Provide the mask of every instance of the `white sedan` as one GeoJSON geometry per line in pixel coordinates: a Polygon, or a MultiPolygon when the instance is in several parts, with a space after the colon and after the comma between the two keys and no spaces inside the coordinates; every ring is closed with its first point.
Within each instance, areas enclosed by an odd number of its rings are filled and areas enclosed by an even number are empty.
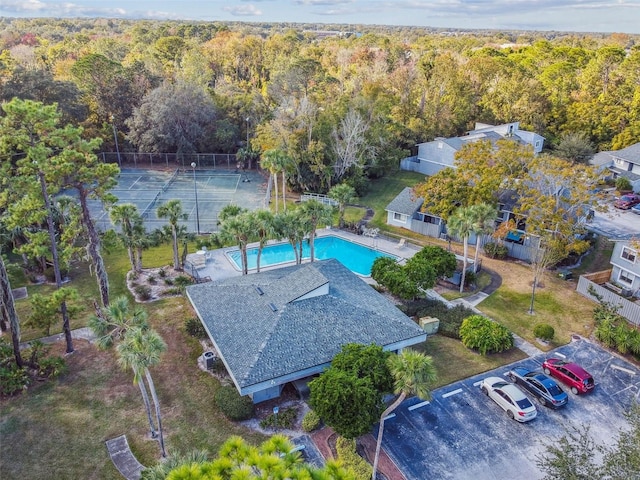
{"type": "Polygon", "coordinates": [[[483,380],[481,386],[481,390],[494,401],[504,410],[506,411],[510,418],[522,422],[526,422],[535,418],[537,414],[536,408],[522,391],[515,385],[499,377],[488,377],[483,380]]]}

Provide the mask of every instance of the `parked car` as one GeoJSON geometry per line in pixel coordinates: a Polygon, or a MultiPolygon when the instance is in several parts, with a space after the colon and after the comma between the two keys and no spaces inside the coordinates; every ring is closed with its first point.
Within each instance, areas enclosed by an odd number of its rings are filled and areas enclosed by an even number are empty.
{"type": "Polygon", "coordinates": [[[629,209],[636,205],[640,204],[640,195],[634,194],[627,194],[618,198],[614,203],[614,207],[625,210],[629,209]]]}
{"type": "Polygon", "coordinates": [[[537,414],[537,410],[526,395],[515,385],[499,377],[488,377],[483,380],[481,386],[481,390],[504,410],[505,410],[510,418],[522,422],[526,422],[535,418],[537,414]]]}
{"type": "Polygon", "coordinates": [[[637,204],[631,208],[631,211],[636,214],[640,214],[640,204],[637,204]]]}
{"type": "Polygon", "coordinates": [[[568,403],[568,394],[562,390],[554,380],[542,373],[531,371],[524,367],[514,367],[507,375],[513,382],[523,387],[535,397],[541,405],[553,408],[560,408],[568,403]]]}
{"type": "Polygon", "coordinates": [[[544,374],[553,376],[569,387],[572,393],[576,395],[580,393],[586,393],[592,390],[595,386],[595,382],[591,374],[575,363],[569,362],[554,358],[549,358],[542,363],[544,374]]]}

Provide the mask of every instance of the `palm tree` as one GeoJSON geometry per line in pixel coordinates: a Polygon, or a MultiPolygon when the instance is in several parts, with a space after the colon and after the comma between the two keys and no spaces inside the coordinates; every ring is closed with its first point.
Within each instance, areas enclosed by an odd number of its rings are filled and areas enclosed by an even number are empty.
{"type": "Polygon", "coordinates": [[[482,203],[471,207],[472,215],[475,220],[475,224],[473,232],[476,234],[476,244],[474,260],[474,273],[477,273],[477,269],[480,245],[482,235],[492,233],[495,229],[495,221],[497,217],[497,210],[493,205],[482,203]]]}
{"type": "Polygon", "coordinates": [[[118,355],[118,363],[125,369],[131,368],[134,373],[134,384],[138,384],[145,381],[145,379],[153,400],[158,428],[158,436],[162,457],[166,457],[163,435],[162,424],[159,401],[155,387],[149,368],[158,364],[162,353],[168,348],[162,337],[156,331],[149,328],[145,329],[141,328],[134,328],[127,331],[122,341],[118,344],[116,348],[118,355]]]}
{"type": "Polygon", "coordinates": [[[248,244],[256,238],[256,229],[252,220],[252,216],[248,211],[228,218],[222,222],[220,234],[224,238],[233,239],[238,245],[241,254],[242,272],[243,275],[248,274],[248,269],[247,248],[248,244]]]}
{"type": "Polygon", "coordinates": [[[463,293],[466,276],[468,249],[468,241],[470,234],[476,230],[476,218],[472,209],[472,207],[459,207],[449,219],[447,223],[447,228],[451,234],[458,237],[462,237],[463,241],[463,266],[460,287],[460,293],[463,293]]]}
{"type": "Polygon", "coordinates": [[[317,201],[312,199],[303,203],[299,209],[299,213],[306,231],[309,235],[310,257],[310,261],[314,262],[315,257],[314,244],[318,225],[322,223],[326,224],[331,222],[332,218],[332,208],[317,201]]]}
{"type": "Polygon", "coordinates": [[[124,203],[126,204],[116,205],[111,208],[109,212],[110,218],[113,223],[121,228],[120,238],[127,249],[130,262],[133,271],[138,272],[141,270],[141,257],[140,250],[144,247],[146,238],[143,219],[135,205],[130,203],[124,203]]]}
{"type": "Polygon", "coordinates": [[[278,187],[277,174],[279,170],[278,161],[278,156],[282,153],[275,149],[271,149],[264,152],[261,158],[260,164],[262,168],[267,169],[270,173],[271,177],[273,180],[272,182],[275,188],[275,213],[278,213],[278,187]]]}
{"type": "Polygon", "coordinates": [[[336,185],[329,190],[328,195],[329,197],[338,202],[339,214],[339,228],[344,228],[344,218],[345,208],[347,204],[353,201],[356,197],[356,193],[355,189],[351,186],[345,183],[340,184],[336,185]]]}
{"type": "MultiPolygon", "coordinates": [[[[89,326],[97,337],[95,342],[98,347],[102,349],[106,349],[114,345],[115,342],[122,340],[127,333],[132,329],[149,329],[147,311],[136,305],[132,311],[128,298],[125,296],[118,297],[107,307],[100,309],[96,307],[96,315],[90,317],[89,322],[89,326]]],[[[138,383],[145,407],[150,427],[151,438],[156,438],[157,433],[151,413],[151,406],[147,390],[144,383],[138,383]]]]}
{"type": "Polygon", "coordinates": [[[390,371],[394,379],[394,393],[399,395],[397,399],[382,413],[380,421],[373,467],[373,472],[372,479],[375,480],[377,468],[383,435],[385,418],[394,410],[409,396],[414,395],[421,399],[426,400],[430,399],[430,388],[436,379],[436,373],[431,357],[419,352],[412,350],[403,350],[397,355],[391,355],[387,360],[390,371]]]}
{"type": "Polygon", "coordinates": [[[258,245],[258,249],[256,263],[256,271],[260,273],[260,264],[262,251],[268,240],[272,238],[275,234],[275,229],[274,216],[270,210],[263,209],[252,212],[252,222],[255,227],[259,244],[258,245]]]}
{"type": "Polygon", "coordinates": [[[280,238],[287,239],[293,248],[296,260],[296,264],[301,264],[302,260],[303,243],[304,237],[306,232],[298,210],[278,214],[274,217],[275,229],[276,235],[280,238]]]}
{"type": "Polygon", "coordinates": [[[175,270],[180,270],[181,266],[178,248],[178,222],[181,220],[186,220],[189,216],[183,212],[181,200],[173,199],[157,208],[157,216],[160,218],[167,218],[169,222],[172,234],[173,250],[173,261],[175,270]]]}

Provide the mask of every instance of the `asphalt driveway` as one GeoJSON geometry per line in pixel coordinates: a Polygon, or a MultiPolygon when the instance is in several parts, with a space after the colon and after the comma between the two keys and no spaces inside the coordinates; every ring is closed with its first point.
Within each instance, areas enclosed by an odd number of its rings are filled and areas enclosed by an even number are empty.
{"type": "Polygon", "coordinates": [[[434,391],[430,402],[421,402],[417,397],[405,401],[385,423],[383,446],[409,480],[438,479],[474,480],[523,478],[528,480],[541,478],[544,474],[536,467],[536,455],[545,451],[545,445],[560,437],[570,428],[589,425],[593,436],[598,442],[611,442],[619,430],[627,426],[623,414],[634,400],[640,401],[640,370],[617,356],[582,338],[542,356],[534,357],[447,386],[434,391]],[[502,409],[479,390],[480,379],[493,375],[502,377],[515,364],[538,370],[545,358],[551,356],[578,362],[594,376],[597,386],[591,394],[578,396],[569,393],[569,403],[562,409],[556,411],[537,405],[538,417],[524,425],[510,419],[502,409]]]}

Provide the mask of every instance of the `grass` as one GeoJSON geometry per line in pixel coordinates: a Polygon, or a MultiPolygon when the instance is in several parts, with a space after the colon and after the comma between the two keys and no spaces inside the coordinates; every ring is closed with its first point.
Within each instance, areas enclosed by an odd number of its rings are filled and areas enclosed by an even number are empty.
{"type": "Polygon", "coordinates": [[[483,356],[466,348],[460,341],[439,335],[435,335],[427,338],[426,342],[417,347],[412,347],[433,357],[433,362],[437,372],[438,378],[433,388],[437,388],[468,377],[491,370],[500,366],[518,361],[526,357],[523,352],[515,348],[502,353],[483,356]]]}
{"type": "Polygon", "coordinates": [[[370,186],[369,193],[357,200],[360,205],[365,205],[373,209],[375,213],[374,217],[369,224],[372,227],[384,230],[388,230],[386,223],[386,206],[407,186],[413,186],[425,179],[424,174],[406,171],[397,171],[390,175],[372,181],[370,186]]]}
{"type": "MultiPolygon", "coordinates": [[[[3,454],[0,458],[0,471],[4,479],[25,478],[76,478],[115,479],[121,478],[106,453],[104,442],[125,432],[134,453],[144,465],[152,465],[159,460],[158,444],[148,438],[148,424],[139,390],[132,382],[132,374],[119,369],[112,351],[101,351],[84,341],[75,341],[77,351],[67,358],[69,372],[58,380],[38,385],[15,397],[0,399],[0,435],[3,440],[3,454]]],[[[229,435],[237,434],[254,444],[264,440],[263,436],[240,425],[228,421],[215,407],[212,400],[220,384],[215,378],[195,367],[197,358],[202,352],[200,344],[182,332],[184,318],[195,315],[185,298],[177,297],[155,302],[146,306],[151,321],[169,346],[159,366],[151,370],[160,398],[168,453],[185,452],[194,449],[205,449],[214,453],[229,435]]],[[[54,346],[61,354],[64,345],[60,342],[54,346]]]]}
{"type": "Polygon", "coordinates": [[[535,293],[533,314],[528,313],[531,301],[532,289],[532,275],[530,267],[514,261],[485,261],[485,265],[497,271],[502,276],[502,286],[476,307],[484,314],[503,324],[512,331],[542,349],[547,350],[570,341],[571,334],[590,335],[594,327],[594,323],[592,314],[595,304],[587,300],[575,291],[576,282],[561,280],[551,272],[547,272],[543,277],[535,293]],[[537,344],[532,329],[539,323],[548,323],[555,328],[555,339],[547,346],[537,344]]]}

